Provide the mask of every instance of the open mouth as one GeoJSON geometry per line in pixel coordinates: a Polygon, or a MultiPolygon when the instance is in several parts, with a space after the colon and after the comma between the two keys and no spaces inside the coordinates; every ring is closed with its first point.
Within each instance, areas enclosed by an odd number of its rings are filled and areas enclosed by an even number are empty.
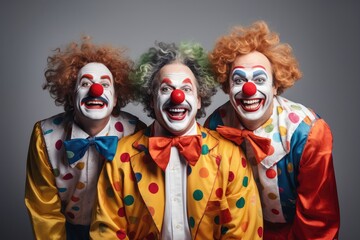
{"type": "Polygon", "coordinates": [[[178,121],[183,120],[185,118],[188,111],[188,109],[183,107],[172,107],[165,109],[165,110],[170,119],[178,121]]]}
{"type": "Polygon", "coordinates": [[[236,99],[236,102],[238,106],[240,105],[245,111],[250,112],[254,112],[258,110],[263,104],[264,103],[264,99],[236,99]]]}
{"type": "Polygon", "coordinates": [[[108,106],[108,101],[105,100],[107,99],[101,98],[96,98],[86,97],[88,98],[84,98],[81,102],[81,105],[85,105],[87,109],[101,109],[108,106]]]}

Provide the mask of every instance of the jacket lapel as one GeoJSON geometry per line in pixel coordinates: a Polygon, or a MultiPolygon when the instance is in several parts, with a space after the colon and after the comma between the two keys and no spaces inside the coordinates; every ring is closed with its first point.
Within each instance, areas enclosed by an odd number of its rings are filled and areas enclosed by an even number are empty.
{"type": "Polygon", "coordinates": [[[130,156],[130,161],[133,173],[134,179],[137,183],[138,189],[143,201],[147,207],[152,218],[159,232],[161,232],[164,212],[165,187],[164,182],[164,176],[162,171],[151,158],[148,152],[148,137],[147,132],[149,132],[149,128],[146,128],[135,140],[132,145],[134,150],[134,155],[130,156]]]}
{"type": "Polygon", "coordinates": [[[195,239],[202,218],[205,212],[207,204],[211,195],[217,174],[221,159],[220,155],[218,155],[217,151],[213,151],[216,146],[217,146],[219,141],[216,136],[214,136],[206,129],[200,126],[199,126],[202,136],[202,153],[199,160],[193,168],[189,166],[188,171],[187,185],[188,213],[188,219],[193,239],[195,239]]]}
{"type": "MultiPolygon", "coordinates": [[[[191,231],[192,237],[194,239],[201,223],[201,220],[205,212],[207,204],[210,198],[219,168],[221,157],[214,148],[217,146],[219,141],[216,135],[213,135],[209,130],[199,126],[198,130],[202,133],[202,153],[198,161],[194,167],[188,166],[187,191],[187,195],[188,219],[191,231]]],[[[148,152],[148,136],[150,135],[145,132],[150,132],[149,128],[144,130],[141,134],[134,134],[133,151],[130,156],[130,161],[133,173],[134,179],[137,183],[138,189],[144,203],[147,207],[160,234],[161,232],[163,221],[165,202],[165,190],[164,173],[151,158],[148,152]]]]}

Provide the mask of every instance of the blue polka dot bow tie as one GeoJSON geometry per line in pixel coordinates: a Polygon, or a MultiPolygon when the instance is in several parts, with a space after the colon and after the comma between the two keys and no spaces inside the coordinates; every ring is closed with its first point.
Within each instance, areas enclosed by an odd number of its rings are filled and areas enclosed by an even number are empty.
{"type": "Polygon", "coordinates": [[[90,146],[94,145],[97,151],[107,160],[112,161],[115,155],[116,149],[117,147],[118,137],[114,136],[103,136],[101,137],[94,137],[85,139],[79,138],[64,141],[64,145],[69,163],[72,164],[82,158],[90,146]]]}

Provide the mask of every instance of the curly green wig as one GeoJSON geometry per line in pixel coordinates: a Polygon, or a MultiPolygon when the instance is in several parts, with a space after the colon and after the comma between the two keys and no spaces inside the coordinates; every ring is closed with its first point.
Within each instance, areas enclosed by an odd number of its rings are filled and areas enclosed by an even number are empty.
{"type": "Polygon", "coordinates": [[[154,110],[151,105],[152,100],[155,94],[153,81],[157,78],[158,73],[163,66],[176,62],[182,63],[183,64],[190,68],[197,80],[198,88],[198,94],[201,98],[201,107],[196,114],[196,118],[200,118],[205,116],[205,108],[211,104],[211,97],[216,94],[217,88],[217,83],[214,78],[209,63],[207,54],[200,44],[183,42],[177,46],[175,43],[156,42],[154,47],[151,47],[146,53],[142,54],[135,70],[130,75],[135,91],[135,99],[142,104],[149,117],[155,118],[154,110]]]}

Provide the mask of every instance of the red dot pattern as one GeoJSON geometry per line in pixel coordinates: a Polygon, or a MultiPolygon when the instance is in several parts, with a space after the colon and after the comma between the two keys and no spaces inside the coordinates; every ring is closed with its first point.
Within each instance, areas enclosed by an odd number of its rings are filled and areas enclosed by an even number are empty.
{"type": "Polygon", "coordinates": [[[148,188],[150,193],[155,194],[158,192],[159,188],[157,184],[155,183],[150,183],[148,188]]]}
{"type": "Polygon", "coordinates": [[[231,182],[234,180],[235,176],[235,174],[231,171],[229,172],[228,181],[231,182]]]}
{"type": "Polygon", "coordinates": [[[124,163],[125,162],[129,162],[130,158],[130,155],[128,153],[124,153],[120,155],[120,161],[124,163]]]}

